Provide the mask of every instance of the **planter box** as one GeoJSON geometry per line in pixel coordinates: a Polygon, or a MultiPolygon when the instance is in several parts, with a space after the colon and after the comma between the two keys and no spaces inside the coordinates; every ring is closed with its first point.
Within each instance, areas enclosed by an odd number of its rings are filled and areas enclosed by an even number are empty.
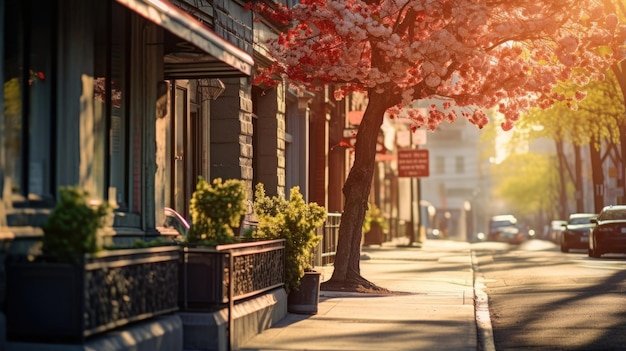
{"type": "Polygon", "coordinates": [[[178,270],[180,255],[179,247],[158,247],[126,250],[112,250],[76,258],[76,263],[58,263],[39,257],[30,263],[25,256],[10,256],[6,263],[7,275],[7,336],[9,340],[74,343],[82,343],[87,337],[125,325],[129,323],[178,310],[178,270]]]}
{"type": "Polygon", "coordinates": [[[284,268],[285,246],[284,239],[279,239],[224,245],[219,245],[215,247],[184,247],[181,252],[179,295],[181,309],[189,311],[209,311],[221,308],[230,301],[236,301],[257,295],[284,285],[284,268]],[[230,283],[232,278],[232,292],[230,283]]]}
{"type": "Polygon", "coordinates": [[[385,241],[385,234],[383,229],[380,225],[376,223],[372,223],[369,231],[364,234],[363,245],[382,245],[385,241]]]}

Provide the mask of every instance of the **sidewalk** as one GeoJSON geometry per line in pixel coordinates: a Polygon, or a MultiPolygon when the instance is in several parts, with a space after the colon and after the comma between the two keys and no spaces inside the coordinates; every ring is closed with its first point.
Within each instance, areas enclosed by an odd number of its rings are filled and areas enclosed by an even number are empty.
{"type": "MultiPolygon", "coordinates": [[[[374,295],[325,291],[321,292],[318,313],[314,315],[289,314],[274,326],[241,345],[239,351],[294,350],[350,350],[359,351],[374,350],[378,351],[423,350],[490,350],[493,342],[490,338],[490,322],[485,333],[485,323],[479,321],[486,310],[486,300],[475,304],[475,296],[480,296],[480,289],[475,295],[473,262],[469,243],[441,240],[428,240],[420,247],[408,247],[387,243],[380,247],[364,247],[361,263],[361,272],[364,277],[376,284],[393,291],[411,292],[403,295],[374,295]],[[484,312],[475,314],[475,306],[484,312]]],[[[323,281],[329,279],[332,273],[332,267],[318,267],[323,270],[323,281]]]]}

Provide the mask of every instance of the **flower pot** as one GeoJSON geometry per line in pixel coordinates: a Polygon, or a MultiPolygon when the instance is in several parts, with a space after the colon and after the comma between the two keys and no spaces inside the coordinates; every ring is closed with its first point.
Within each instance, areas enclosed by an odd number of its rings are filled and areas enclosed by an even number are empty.
{"type": "Polygon", "coordinates": [[[288,312],[300,314],[317,314],[318,310],[319,299],[321,278],[321,272],[315,271],[307,271],[301,281],[299,289],[290,291],[288,297],[288,312]]]}

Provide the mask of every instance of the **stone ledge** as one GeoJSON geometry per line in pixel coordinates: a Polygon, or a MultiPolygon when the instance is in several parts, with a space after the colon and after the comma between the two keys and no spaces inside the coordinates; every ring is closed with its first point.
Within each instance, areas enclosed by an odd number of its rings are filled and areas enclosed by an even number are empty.
{"type": "MultiPolygon", "coordinates": [[[[277,323],[287,315],[287,295],[284,289],[280,288],[258,297],[240,303],[235,306],[233,312],[234,325],[233,329],[234,333],[233,344],[230,349],[236,350],[240,344],[248,340],[277,323]]],[[[180,312],[179,314],[182,320],[184,333],[183,349],[191,351],[224,351],[229,350],[228,345],[229,341],[228,330],[228,309],[223,309],[215,312],[180,312]]]]}
{"type": "Polygon", "coordinates": [[[127,327],[101,335],[89,340],[83,344],[52,344],[17,342],[8,342],[6,350],[9,351],[123,351],[127,350],[142,351],[181,351],[183,343],[183,329],[182,322],[179,316],[175,314],[166,316],[157,317],[151,320],[127,326],[127,327]]]}

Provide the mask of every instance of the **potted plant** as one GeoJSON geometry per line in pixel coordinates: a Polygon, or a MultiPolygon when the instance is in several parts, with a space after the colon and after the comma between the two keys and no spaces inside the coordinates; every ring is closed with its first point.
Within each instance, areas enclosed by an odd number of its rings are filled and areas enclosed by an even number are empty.
{"type": "Polygon", "coordinates": [[[363,245],[381,245],[385,240],[385,233],[387,229],[387,223],[384,217],[380,208],[373,203],[369,203],[368,206],[363,224],[362,231],[364,236],[363,239],[363,245]]]}
{"type": "Polygon", "coordinates": [[[244,180],[215,178],[210,183],[200,176],[190,200],[190,223],[185,240],[182,242],[179,289],[180,305],[182,311],[187,312],[181,314],[184,338],[183,349],[221,349],[225,345],[236,350],[238,342],[256,334],[260,330],[267,328],[273,317],[279,317],[284,308],[274,313],[269,305],[260,308],[258,314],[247,316],[251,308],[259,308],[257,304],[247,302],[269,291],[281,288],[284,284],[283,273],[285,247],[284,240],[251,240],[238,234],[246,224],[244,215],[250,212],[250,204],[244,180]],[[228,325],[224,328],[211,322],[214,318],[219,321],[227,317],[228,325]],[[247,326],[246,328],[235,328],[235,320],[247,326]],[[198,314],[213,314],[213,317],[196,318],[198,314]],[[244,313],[235,312],[241,302],[244,313]],[[261,319],[257,316],[265,313],[269,314],[261,319]],[[232,330],[237,330],[237,338],[234,337],[232,330]]]}
{"type": "Polygon", "coordinates": [[[112,209],[106,202],[93,203],[85,190],[75,186],[60,187],[58,202],[43,225],[42,255],[9,255],[7,262],[7,284],[10,288],[7,294],[7,333],[9,339],[54,342],[81,342],[88,337],[130,323],[177,310],[176,283],[170,284],[172,279],[177,280],[179,255],[176,247],[111,250],[102,250],[101,232],[111,220],[112,209]]]}
{"type": "Polygon", "coordinates": [[[201,310],[213,308],[225,302],[228,283],[224,276],[227,271],[227,263],[224,257],[216,249],[217,245],[237,242],[234,228],[238,227],[241,217],[246,212],[246,195],[243,181],[236,179],[229,179],[224,181],[220,178],[216,178],[210,183],[199,175],[195,190],[192,195],[189,208],[191,219],[190,226],[184,241],[182,253],[179,296],[181,308],[185,310],[201,310]]]}
{"type": "Polygon", "coordinates": [[[183,247],[182,253],[179,295],[181,299],[180,305],[183,310],[205,311],[218,309],[231,300],[238,300],[282,285],[282,275],[260,278],[269,266],[282,263],[280,252],[284,251],[284,243],[275,241],[271,242],[265,241],[244,242],[247,238],[236,235],[240,230],[242,219],[249,209],[249,205],[244,181],[237,179],[224,180],[217,178],[210,183],[200,176],[190,202],[191,223],[185,241],[181,243],[183,247]],[[233,285],[233,296],[229,296],[229,285],[233,285]]]}
{"type": "Polygon", "coordinates": [[[326,220],[327,212],[325,208],[315,203],[306,203],[303,198],[297,186],[291,188],[288,200],[281,196],[267,196],[263,184],[257,184],[255,191],[254,209],[258,220],[258,229],[251,234],[256,238],[275,239],[285,239],[285,289],[288,295],[288,312],[317,314],[317,306],[319,299],[320,273],[314,270],[312,264],[312,254],[322,237],[316,234],[316,229],[322,226],[326,220]]]}

